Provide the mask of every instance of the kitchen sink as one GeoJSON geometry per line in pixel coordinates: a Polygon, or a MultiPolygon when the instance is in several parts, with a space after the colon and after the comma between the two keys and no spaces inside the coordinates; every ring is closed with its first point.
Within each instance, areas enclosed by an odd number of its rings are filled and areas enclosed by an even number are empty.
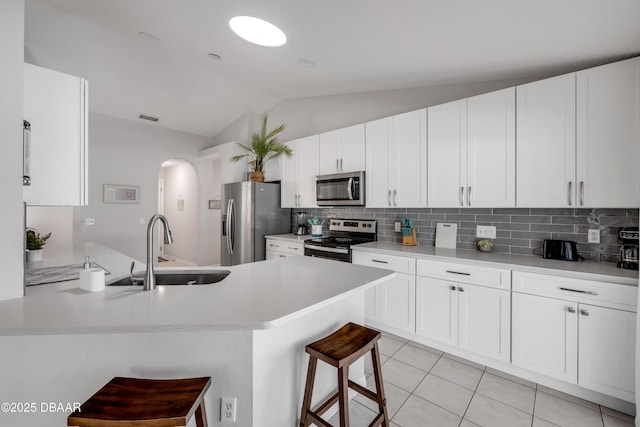
{"type": "MultiPolygon", "coordinates": [[[[206,285],[219,282],[226,278],[231,272],[227,270],[178,270],[174,271],[155,271],[156,285],[206,285]]],[[[110,284],[107,286],[130,286],[133,284],[130,277],[125,277],[110,284]]],[[[132,274],[136,282],[135,285],[142,285],[143,272],[132,274]]]]}

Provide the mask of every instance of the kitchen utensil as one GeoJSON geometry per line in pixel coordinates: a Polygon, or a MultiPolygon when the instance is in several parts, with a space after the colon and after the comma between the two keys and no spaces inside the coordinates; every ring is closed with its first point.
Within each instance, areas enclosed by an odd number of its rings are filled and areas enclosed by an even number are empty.
{"type": "Polygon", "coordinates": [[[457,231],[458,223],[437,223],[436,228],[436,234],[435,247],[443,248],[456,249],[457,231]]]}

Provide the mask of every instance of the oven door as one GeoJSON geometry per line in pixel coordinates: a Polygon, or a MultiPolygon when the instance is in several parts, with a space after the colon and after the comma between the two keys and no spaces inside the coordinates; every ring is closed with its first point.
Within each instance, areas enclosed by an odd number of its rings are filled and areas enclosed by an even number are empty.
{"type": "Polygon", "coordinates": [[[351,262],[351,250],[347,248],[338,248],[326,247],[317,245],[309,244],[305,244],[304,249],[304,255],[308,256],[321,258],[335,260],[346,262],[351,262]]]}

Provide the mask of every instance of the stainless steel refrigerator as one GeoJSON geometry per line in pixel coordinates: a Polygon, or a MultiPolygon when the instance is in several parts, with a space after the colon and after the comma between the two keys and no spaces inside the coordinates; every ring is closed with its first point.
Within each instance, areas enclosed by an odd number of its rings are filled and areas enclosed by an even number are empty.
{"type": "Polygon", "coordinates": [[[223,210],[222,219],[221,266],[235,265],[257,261],[265,260],[265,236],[291,232],[291,216],[290,209],[284,209],[280,207],[280,184],[249,182],[240,182],[222,185],[222,206],[223,210]]]}

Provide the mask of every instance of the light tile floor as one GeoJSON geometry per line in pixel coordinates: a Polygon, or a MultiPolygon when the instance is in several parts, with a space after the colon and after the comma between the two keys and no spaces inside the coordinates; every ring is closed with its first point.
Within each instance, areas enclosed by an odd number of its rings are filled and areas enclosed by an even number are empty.
{"type": "MultiPolygon", "coordinates": [[[[576,427],[634,427],[634,418],[628,415],[474,363],[391,335],[384,334],[379,344],[388,409],[393,427],[576,427]]],[[[374,403],[359,395],[350,403],[351,427],[367,426],[377,411],[374,403]]],[[[369,383],[372,373],[370,358],[367,356],[366,367],[369,383]]],[[[336,426],[340,425],[336,414],[329,422],[336,426]]]]}

